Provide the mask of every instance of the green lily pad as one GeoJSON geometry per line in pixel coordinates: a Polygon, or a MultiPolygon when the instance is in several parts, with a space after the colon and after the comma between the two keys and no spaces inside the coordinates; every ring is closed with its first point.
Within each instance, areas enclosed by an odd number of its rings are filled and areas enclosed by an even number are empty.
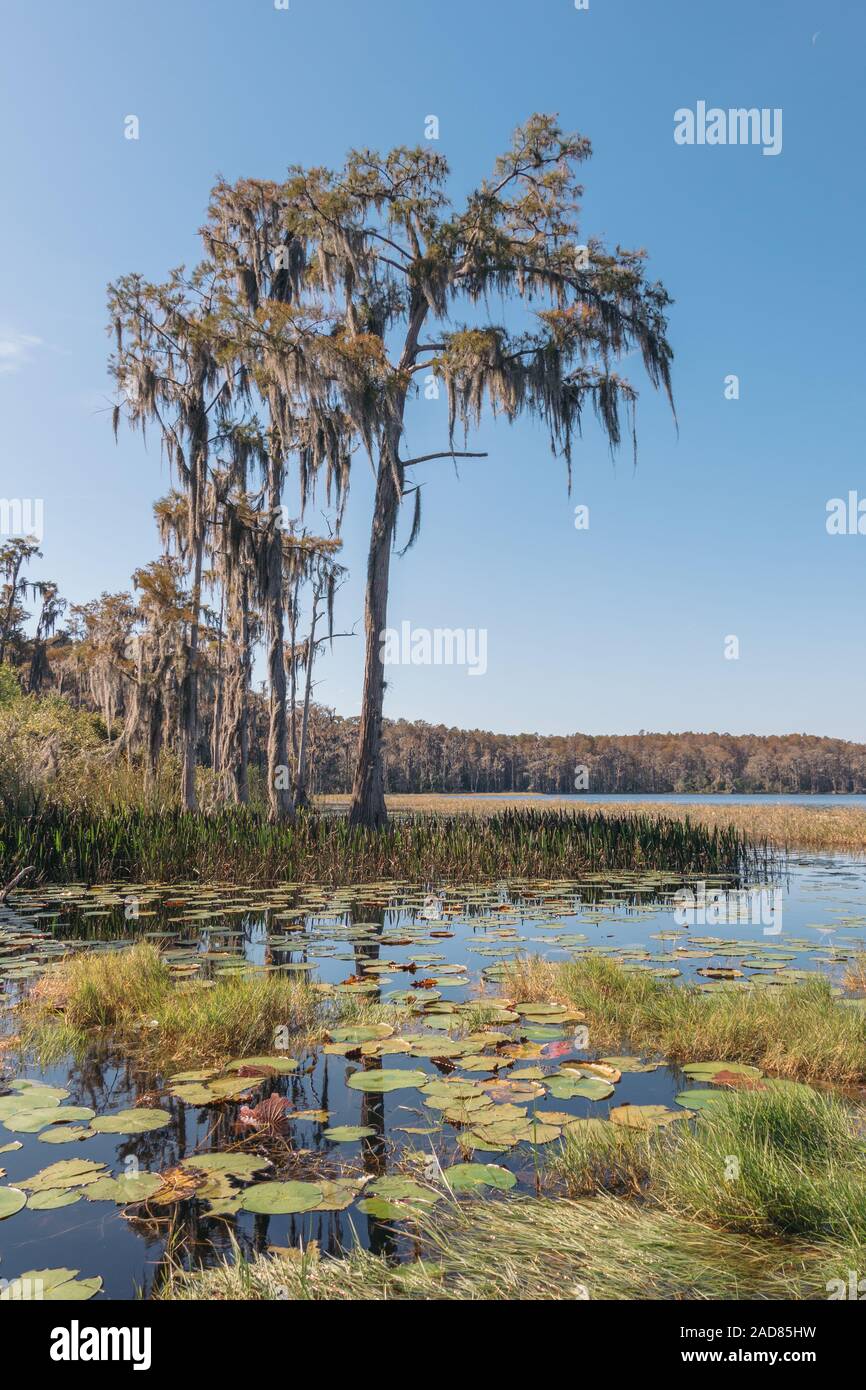
{"type": "Polygon", "coordinates": [[[82,1194],[81,1190],[75,1189],[50,1189],[42,1191],[34,1191],[27,1200],[27,1208],[35,1210],[50,1210],[71,1205],[81,1200],[82,1194]]]}
{"type": "Polygon", "coordinates": [[[46,1301],[87,1301],[102,1289],[102,1280],[100,1276],[79,1280],[77,1270],[61,1269],[45,1269],[28,1271],[18,1276],[0,1291],[0,1301],[11,1301],[31,1297],[46,1301]]]}
{"type": "Polygon", "coordinates": [[[365,1198],[358,1202],[358,1210],[368,1215],[380,1220],[402,1221],[411,1219],[417,1215],[417,1210],[408,1204],[400,1205],[381,1197],[365,1198]]]}
{"type": "Polygon", "coordinates": [[[286,1074],[298,1070],[299,1063],[295,1058],[287,1057],[284,1053],[275,1055],[259,1056],[241,1058],[228,1063],[226,1067],[227,1072],[236,1071],[242,1068],[257,1068],[270,1069],[281,1074],[286,1074]]]}
{"type": "Polygon", "coordinates": [[[47,1167],[20,1184],[30,1191],[82,1186],[89,1185],[108,1175],[106,1164],[85,1159],[62,1160],[47,1167]]]}
{"type": "Polygon", "coordinates": [[[338,1143],[353,1142],[375,1134],[376,1130],[369,1126],[360,1126],[344,1125],[330,1128],[323,1131],[323,1137],[338,1143]]]}
{"type": "Polygon", "coordinates": [[[394,1032],[393,1027],[385,1024],[370,1024],[329,1030],[328,1036],[332,1042],[357,1045],[367,1042],[390,1038],[394,1032]]]}
{"type": "Polygon", "coordinates": [[[265,1182],[254,1185],[244,1193],[241,1204],[244,1210],[255,1213],[273,1215],[302,1213],[314,1209],[324,1201],[325,1195],[323,1188],[312,1183],[293,1181],[287,1182],[265,1182]]]}
{"type": "Polygon", "coordinates": [[[171,1115],[163,1110],[142,1107],[124,1110],[111,1115],[101,1116],[93,1120],[92,1127],[97,1133],[134,1134],[148,1132],[163,1128],[171,1123],[171,1115]]]}
{"type": "Polygon", "coordinates": [[[514,1174],[499,1165],[494,1164],[460,1163],[443,1170],[443,1176],[454,1191],[474,1191],[481,1187],[490,1187],[500,1190],[508,1190],[516,1185],[517,1180],[514,1174]]]}
{"type": "Polygon", "coordinates": [[[358,1071],[348,1077],[347,1085],[352,1089],[373,1093],[381,1093],[420,1087],[429,1079],[427,1073],[419,1070],[384,1069],[365,1071],[358,1071]]]}
{"type": "Polygon", "coordinates": [[[13,1187],[0,1186],[0,1221],[15,1214],[25,1206],[27,1199],[26,1194],[18,1189],[13,1187]]]}
{"type": "Polygon", "coordinates": [[[204,1173],[236,1178],[241,1181],[251,1181],[255,1175],[271,1167],[273,1163],[268,1159],[260,1156],[236,1152],[238,1153],[214,1153],[194,1154],[180,1161],[179,1167],[205,1172],[204,1173]]]}
{"type": "Polygon", "coordinates": [[[687,1118],[682,1111],[675,1111],[666,1106],[658,1105],[625,1105],[612,1108],[608,1116],[612,1123],[627,1127],[647,1130],[679,1120],[687,1118]]]}
{"type": "Polygon", "coordinates": [[[596,1101],[604,1100],[614,1094],[614,1085],[595,1077],[585,1077],[574,1074],[559,1073],[547,1078],[546,1083],[550,1095],[556,1099],[566,1100],[578,1097],[596,1101]]]}
{"type": "Polygon", "coordinates": [[[714,1075],[719,1072],[728,1072],[755,1079],[760,1079],[764,1075],[760,1068],[735,1062],[730,1063],[722,1061],[706,1061],[686,1064],[682,1069],[685,1075],[695,1080],[711,1080],[714,1075]]]}
{"type": "Polygon", "coordinates": [[[694,1089],[682,1091],[675,1096],[675,1102],[680,1105],[691,1110],[700,1110],[717,1103],[724,1098],[726,1093],[722,1089],[694,1088],[694,1089]]]}
{"type": "Polygon", "coordinates": [[[68,1107],[57,1106],[17,1112],[4,1121],[5,1127],[12,1132],[22,1133],[37,1133],[41,1130],[57,1123],[84,1121],[92,1119],[95,1113],[91,1108],[82,1106],[68,1107]]]}
{"type": "Polygon", "coordinates": [[[164,1184],[160,1173],[139,1172],[114,1178],[107,1176],[88,1186],[83,1190],[83,1194],[89,1201],[112,1201],[121,1206],[144,1202],[164,1184]]]}
{"type": "Polygon", "coordinates": [[[64,1124],[43,1130],[38,1136],[39,1141],[55,1144],[82,1141],[95,1136],[97,1131],[89,1126],[85,1126],[70,1124],[64,1124]]]}

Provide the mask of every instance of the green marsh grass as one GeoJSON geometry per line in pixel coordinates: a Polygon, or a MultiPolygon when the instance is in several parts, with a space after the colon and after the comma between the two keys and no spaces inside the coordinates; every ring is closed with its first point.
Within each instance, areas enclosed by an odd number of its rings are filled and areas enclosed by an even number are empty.
{"type": "Polygon", "coordinates": [[[304,981],[274,973],[225,975],[212,983],[176,979],[153,944],[144,942],[123,949],[75,955],[46,971],[19,1007],[20,1047],[41,1053],[52,1047],[52,1029],[59,1029],[58,1040],[86,1036],[96,1030],[109,1030],[115,1042],[123,1042],[158,1069],[185,1063],[203,1064],[274,1051],[276,1029],[285,1029],[291,1044],[301,1046],[321,1036],[324,1019],[322,995],[304,981]]]}
{"type": "Polygon", "coordinates": [[[651,1189],[668,1209],[716,1227],[759,1235],[780,1235],[844,1242],[861,1247],[860,1264],[866,1251],[866,1157],[854,1114],[843,1101],[802,1087],[782,1084],[764,1091],[724,1094],[698,1117],[695,1127],[677,1125],[654,1137],[651,1147],[651,1189]]]}
{"type": "Polygon", "coordinates": [[[491,817],[416,815],[395,818],[385,830],[368,831],[350,826],[343,815],[305,813],[293,824],[271,824],[263,812],[243,806],[201,813],[123,807],[101,810],[48,805],[26,813],[8,800],[0,808],[0,882],[27,863],[46,881],[95,883],[119,879],[158,880],[197,877],[203,881],[232,880],[254,885],[285,881],[347,884],[389,878],[461,881],[502,877],[570,877],[582,872],[660,867],[685,874],[737,872],[761,856],[738,831],[724,827],[704,828],[685,819],[631,815],[615,818],[597,813],[507,809],[491,817]]]}
{"type": "Polygon", "coordinates": [[[584,1013],[593,1047],[618,1051],[625,1046],[680,1062],[719,1059],[756,1065],[777,1077],[846,1085],[866,1080],[866,1013],[837,1001],[827,980],[817,976],[802,983],[745,990],[718,988],[708,991],[687,984],[666,982],[639,971],[626,971],[616,962],[600,956],[587,956],[558,966],[538,958],[518,960],[508,967],[498,985],[503,993],[519,1000],[563,1000],[584,1013]]]}

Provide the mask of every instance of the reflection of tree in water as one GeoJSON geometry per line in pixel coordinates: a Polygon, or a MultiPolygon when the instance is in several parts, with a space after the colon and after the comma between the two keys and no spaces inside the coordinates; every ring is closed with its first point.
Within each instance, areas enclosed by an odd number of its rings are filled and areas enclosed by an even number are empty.
{"type": "MultiPolygon", "coordinates": [[[[387,1168],[387,1151],[385,1095],[361,1091],[360,1125],[374,1129],[374,1134],[364,1137],[361,1142],[363,1166],[366,1173],[374,1177],[383,1175],[387,1168]]],[[[377,974],[364,976],[364,966],[372,962],[378,962],[381,957],[381,937],[385,929],[385,910],[373,904],[359,904],[358,910],[364,913],[363,919],[371,927],[375,926],[375,933],[354,941],[354,975],[373,980],[377,988],[364,996],[372,1004],[382,1003],[382,992],[377,974]]],[[[376,1254],[392,1254],[395,1247],[394,1237],[379,1220],[367,1215],[368,1247],[376,1254]]],[[[382,1070],[381,1057],[364,1058],[363,1067],[366,1071],[382,1070]]]]}

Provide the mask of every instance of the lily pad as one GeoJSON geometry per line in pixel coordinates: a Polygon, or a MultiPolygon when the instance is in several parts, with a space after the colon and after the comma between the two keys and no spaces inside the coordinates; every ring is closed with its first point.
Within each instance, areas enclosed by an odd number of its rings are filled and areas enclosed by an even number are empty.
{"type": "Polygon", "coordinates": [[[25,1192],[13,1187],[0,1186],[0,1221],[15,1214],[25,1206],[27,1199],[25,1192]]]}
{"type": "Polygon", "coordinates": [[[386,1069],[359,1071],[348,1077],[347,1085],[352,1089],[373,1093],[382,1093],[405,1089],[421,1087],[428,1079],[428,1074],[420,1070],[386,1069]]]}
{"type": "Polygon", "coordinates": [[[87,1301],[102,1289],[102,1280],[100,1276],[84,1279],[77,1279],[79,1271],[61,1268],[26,1271],[0,1290],[0,1301],[11,1301],[31,1297],[46,1301],[87,1301]]]}
{"type": "Polygon", "coordinates": [[[516,1185],[517,1180],[514,1174],[499,1165],[494,1164],[460,1163],[443,1170],[443,1176],[454,1191],[473,1191],[483,1187],[490,1187],[500,1190],[508,1190],[516,1185]]]}
{"type": "Polygon", "coordinates": [[[628,1127],[646,1130],[687,1118],[682,1111],[675,1111],[663,1105],[626,1105],[612,1108],[608,1117],[613,1123],[628,1127]]]}
{"type": "Polygon", "coordinates": [[[92,1121],[92,1127],[97,1133],[135,1134],[157,1130],[165,1127],[171,1123],[171,1115],[164,1110],[141,1107],[123,1110],[111,1115],[98,1117],[92,1121]]]}
{"type": "Polygon", "coordinates": [[[691,1110],[699,1110],[704,1109],[724,1099],[726,1093],[722,1090],[714,1090],[706,1088],[695,1088],[678,1093],[675,1097],[675,1102],[680,1105],[691,1110]]]}
{"type": "Polygon", "coordinates": [[[323,1133],[323,1137],[337,1143],[353,1142],[375,1134],[376,1130],[369,1126],[361,1126],[343,1125],[325,1129],[323,1133]]]}
{"type": "Polygon", "coordinates": [[[302,1213],[316,1208],[323,1202],[325,1195],[323,1188],[312,1183],[293,1181],[286,1182],[266,1182],[257,1184],[249,1188],[243,1195],[241,1204],[244,1210],[255,1213],[273,1215],[302,1213]]]}

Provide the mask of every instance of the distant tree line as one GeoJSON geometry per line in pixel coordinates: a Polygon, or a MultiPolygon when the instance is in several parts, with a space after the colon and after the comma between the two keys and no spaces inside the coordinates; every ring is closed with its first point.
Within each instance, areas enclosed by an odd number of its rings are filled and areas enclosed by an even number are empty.
{"type": "MultiPolygon", "coordinates": [[[[574,793],[576,780],[586,781],[588,793],[725,793],[866,793],[866,745],[806,734],[766,736],[690,732],[592,736],[582,734],[547,736],[531,733],[509,735],[429,724],[423,721],[384,720],[383,756],[386,791],[393,793],[493,793],[526,792],[561,794],[574,793]]],[[[313,792],[347,792],[351,785],[351,756],[356,720],[345,719],[318,705],[310,718],[314,752],[313,792]]]]}

